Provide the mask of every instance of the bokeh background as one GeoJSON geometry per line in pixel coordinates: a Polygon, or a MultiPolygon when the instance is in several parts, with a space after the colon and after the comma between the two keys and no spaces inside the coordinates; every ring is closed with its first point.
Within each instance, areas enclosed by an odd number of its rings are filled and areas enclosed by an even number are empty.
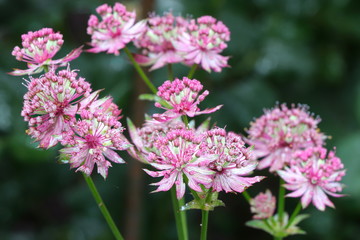
{"type": "MultiPolygon", "coordinates": [[[[304,236],[295,236],[288,239],[302,239],[353,240],[360,239],[360,31],[360,2],[356,0],[197,0],[121,1],[142,15],[151,10],[160,14],[170,9],[177,15],[198,17],[204,15],[212,15],[225,23],[231,31],[231,40],[224,54],[231,57],[228,63],[232,66],[221,73],[196,72],[195,78],[200,79],[211,93],[205,102],[210,106],[224,104],[223,108],[211,117],[219,126],[242,133],[252,119],[261,115],[264,108],[271,108],[277,102],[308,104],[311,112],[322,117],[321,130],[332,137],[327,142],[328,149],[334,147],[346,166],[347,174],[344,179],[346,197],[333,199],[337,210],[327,208],[325,212],[319,212],[312,206],[304,210],[312,216],[299,224],[308,234],[304,236]]],[[[14,77],[6,74],[14,67],[25,68],[24,64],[16,61],[11,55],[13,47],[21,44],[21,34],[48,26],[64,34],[65,44],[57,57],[61,57],[72,49],[90,41],[86,28],[88,18],[103,1],[89,0],[0,0],[0,240],[104,240],[113,238],[80,174],[57,162],[58,149],[45,151],[38,148],[24,132],[27,127],[20,115],[25,88],[20,77],[14,77]]],[[[150,194],[153,189],[149,184],[154,181],[141,170],[142,166],[123,153],[128,163],[124,165],[115,165],[110,169],[107,181],[94,174],[94,180],[120,229],[127,239],[177,239],[169,192],[150,194]]],[[[152,105],[137,100],[137,94],[147,92],[124,54],[117,57],[111,55],[83,53],[80,57],[72,62],[72,67],[80,70],[79,75],[91,82],[94,89],[104,89],[103,94],[111,94],[122,109],[124,115],[133,119],[139,124],[145,111],[153,111],[152,105]]],[[[265,233],[247,227],[243,224],[251,218],[249,207],[241,195],[229,194],[219,194],[227,206],[210,213],[209,240],[249,239],[272,239],[265,233]]],[[[187,213],[192,240],[199,237],[200,211],[192,211],[187,213]]],[[[248,191],[253,195],[267,187],[276,192],[278,181],[270,177],[248,191]]],[[[158,86],[166,79],[166,70],[157,70],[149,74],[158,86]]],[[[175,72],[178,77],[185,75],[189,69],[175,65],[175,72]]],[[[288,199],[286,207],[290,212],[296,203],[297,199],[288,199]]]]}

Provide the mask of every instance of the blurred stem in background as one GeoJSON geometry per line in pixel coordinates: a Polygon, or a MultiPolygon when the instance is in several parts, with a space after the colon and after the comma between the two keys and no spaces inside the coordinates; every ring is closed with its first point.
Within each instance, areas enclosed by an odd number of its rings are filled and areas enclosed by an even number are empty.
{"type": "MultiPolygon", "coordinates": [[[[129,185],[128,186],[127,200],[126,225],[125,235],[127,240],[137,240],[142,238],[140,229],[143,229],[141,225],[141,218],[143,210],[142,205],[144,183],[143,178],[142,164],[134,159],[129,165],[128,174],[129,185]]],[[[136,126],[140,126],[143,122],[144,118],[144,114],[146,111],[146,103],[138,99],[138,96],[148,91],[148,90],[143,80],[136,74],[133,89],[133,95],[131,111],[132,115],[131,118],[136,126]]],[[[140,18],[146,18],[148,13],[154,10],[155,0],[143,0],[139,2],[137,12],[140,18]]]]}

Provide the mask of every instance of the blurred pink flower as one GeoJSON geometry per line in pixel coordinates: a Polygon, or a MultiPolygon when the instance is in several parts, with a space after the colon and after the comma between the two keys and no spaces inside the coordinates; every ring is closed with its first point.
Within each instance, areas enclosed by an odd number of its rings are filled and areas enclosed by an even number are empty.
{"type": "Polygon", "coordinates": [[[155,104],[156,107],[163,108],[167,110],[167,111],[161,114],[154,114],[153,117],[155,120],[163,122],[185,115],[192,117],[203,114],[208,114],[216,111],[222,107],[222,105],[219,105],[213,108],[207,109],[200,111],[197,105],[210,93],[206,90],[200,95],[199,94],[203,87],[203,85],[197,80],[194,79],[192,80],[184,76],[182,80],[176,79],[173,81],[165,81],[158,89],[157,95],[161,98],[166,101],[166,106],[162,106],[161,103],[157,102],[155,104]]]}
{"type": "Polygon", "coordinates": [[[212,182],[205,187],[210,188],[211,186],[213,191],[237,192],[241,193],[256,182],[260,182],[264,177],[260,176],[250,177],[244,177],[250,174],[256,168],[257,162],[251,158],[250,149],[245,147],[245,143],[240,136],[232,132],[228,133],[222,128],[215,128],[206,132],[200,148],[208,154],[216,156],[215,160],[209,164],[209,168],[215,172],[212,182]]]}
{"type": "Polygon", "coordinates": [[[24,96],[24,106],[21,114],[29,124],[29,128],[26,133],[40,142],[39,147],[44,148],[49,148],[55,145],[61,140],[63,132],[71,132],[70,124],[75,121],[75,114],[96,98],[98,93],[90,94],[91,90],[90,85],[84,78],[77,78],[77,72],[68,70],[62,70],[57,73],[52,69],[39,78],[31,78],[27,83],[28,92],[24,96]]]}
{"type": "Polygon", "coordinates": [[[16,46],[12,52],[12,55],[15,56],[18,61],[23,61],[27,63],[28,69],[24,70],[16,69],[8,74],[15,75],[29,75],[39,73],[50,68],[55,68],[58,66],[65,66],[69,62],[76,58],[80,55],[82,51],[82,47],[77,48],[71,52],[63,58],[56,60],[51,60],[60,49],[63,43],[62,35],[58,32],[55,33],[52,28],[44,28],[34,32],[30,32],[22,35],[22,44],[23,48],[16,46]]]}
{"type": "Polygon", "coordinates": [[[88,25],[87,32],[91,37],[91,44],[92,48],[86,51],[96,53],[107,51],[108,54],[112,54],[119,55],[119,50],[123,49],[126,45],[128,43],[133,40],[137,37],[145,30],[146,23],[145,19],[135,24],[136,16],[135,11],[131,12],[127,11],[125,6],[123,4],[116,2],[113,8],[106,4],[99,6],[96,10],[99,15],[100,15],[101,19],[100,21],[95,15],[91,15],[88,21],[88,25]]]}
{"type": "Polygon", "coordinates": [[[177,198],[180,199],[184,196],[185,190],[184,173],[188,181],[188,186],[195,191],[202,192],[202,190],[199,184],[206,185],[213,181],[211,176],[214,172],[207,168],[209,162],[213,161],[215,156],[204,154],[200,148],[201,137],[196,134],[194,130],[188,129],[174,129],[167,132],[166,136],[159,136],[154,144],[157,150],[148,154],[148,160],[149,164],[160,171],[154,171],[146,170],[144,171],[153,177],[163,177],[162,180],[151,185],[159,186],[154,192],[167,191],[175,184],[177,198]]]}
{"type": "Polygon", "coordinates": [[[294,155],[295,159],[291,161],[291,165],[283,170],[276,171],[285,182],[285,188],[294,192],[287,194],[290,197],[301,197],[302,208],[306,208],[311,201],[317,209],[324,211],[326,206],[335,207],[326,194],[335,197],[342,197],[342,194],[338,194],[336,193],[342,191],[343,186],[340,182],[345,173],[344,167],[340,159],[336,157],[334,151],[329,151],[328,154],[326,149],[322,147],[311,147],[305,150],[296,152],[294,155]]]}
{"type": "MultiPolygon", "coordinates": [[[[123,133],[124,129],[119,121],[118,122],[120,112],[116,105],[112,103],[112,98],[106,98],[95,101],[93,104],[98,105],[99,101],[104,103],[99,106],[95,112],[93,112],[86,110],[81,110],[80,119],[75,122],[72,127],[74,133],[69,135],[62,140],[62,144],[66,146],[61,151],[61,160],[70,163],[71,168],[77,168],[77,171],[83,172],[87,175],[91,174],[96,163],[97,167],[97,172],[104,178],[106,178],[108,174],[108,168],[111,167],[111,163],[107,159],[115,163],[126,163],[114,150],[125,150],[131,146],[122,133],[123,133]]],[[[93,109],[90,105],[89,109],[93,109]]]]}
{"type": "Polygon", "coordinates": [[[210,16],[202,16],[196,20],[192,19],[188,26],[188,31],[181,36],[179,40],[174,43],[175,48],[184,55],[186,63],[190,65],[195,64],[199,64],[204,69],[209,72],[212,70],[219,73],[224,67],[228,67],[227,61],[229,57],[225,57],[219,54],[228,46],[225,42],[230,41],[230,31],[223,23],[210,16]]]}
{"type": "Polygon", "coordinates": [[[318,123],[320,122],[320,118],[314,118],[308,111],[308,106],[300,105],[297,107],[293,106],[290,108],[283,104],[270,110],[265,110],[265,114],[251,123],[251,127],[248,131],[248,139],[246,139],[248,144],[253,145],[254,149],[253,152],[256,158],[262,158],[259,163],[258,168],[263,169],[269,167],[271,172],[281,169],[289,163],[292,158],[295,151],[308,148],[308,147],[323,146],[326,136],[318,130],[318,123]]]}
{"type": "Polygon", "coordinates": [[[148,25],[146,29],[143,34],[134,41],[135,46],[136,46],[142,50],[142,55],[135,55],[135,59],[141,64],[147,66],[152,64],[150,70],[154,70],[162,67],[167,64],[177,63],[185,61],[180,52],[176,50],[173,44],[174,41],[178,41],[180,36],[185,32],[188,24],[188,21],[184,18],[180,16],[174,17],[171,12],[166,14],[163,16],[151,15],[148,19],[148,25]]]}
{"type": "Polygon", "coordinates": [[[267,189],[265,193],[260,193],[254,198],[250,200],[251,212],[256,215],[252,217],[255,219],[266,219],[274,215],[276,204],[276,198],[272,195],[271,191],[267,189]]]}

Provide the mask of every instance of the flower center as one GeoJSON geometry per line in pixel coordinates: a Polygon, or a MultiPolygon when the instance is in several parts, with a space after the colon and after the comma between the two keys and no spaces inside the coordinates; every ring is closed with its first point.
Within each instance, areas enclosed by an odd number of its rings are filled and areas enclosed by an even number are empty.
{"type": "Polygon", "coordinates": [[[96,148],[101,145],[98,137],[97,137],[93,135],[87,135],[85,138],[85,139],[87,143],[89,148],[93,149],[96,148]]]}

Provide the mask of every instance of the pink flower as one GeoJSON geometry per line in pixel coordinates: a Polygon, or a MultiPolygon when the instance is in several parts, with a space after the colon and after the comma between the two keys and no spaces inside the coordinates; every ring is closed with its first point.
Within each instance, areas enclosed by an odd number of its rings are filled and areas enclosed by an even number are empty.
{"type": "Polygon", "coordinates": [[[128,149],[129,154],[134,158],[142,162],[147,163],[148,154],[157,150],[154,144],[159,136],[166,136],[167,132],[173,129],[185,129],[185,125],[182,121],[178,119],[174,119],[170,121],[166,122],[161,122],[155,121],[148,119],[146,121],[141,128],[136,128],[130,119],[128,119],[128,127],[131,139],[134,145],[134,146],[128,149]]]}
{"type": "Polygon", "coordinates": [[[205,138],[201,144],[201,149],[208,154],[215,155],[216,159],[209,164],[209,168],[215,172],[214,177],[212,182],[205,187],[210,188],[211,186],[213,191],[237,192],[241,193],[242,192],[255,183],[261,181],[264,177],[260,176],[250,177],[243,177],[248,175],[256,168],[257,162],[251,159],[250,153],[250,149],[245,147],[245,143],[240,136],[232,132],[228,133],[222,128],[215,128],[205,132],[205,138]]]}
{"type": "Polygon", "coordinates": [[[91,37],[91,44],[92,48],[86,51],[96,53],[107,51],[108,54],[112,54],[119,55],[119,50],[123,49],[126,45],[128,43],[133,40],[141,34],[145,29],[146,21],[141,21],[135,24],[136,16],[135,11],[131,12],[127,11],[125,6],[120,3],[115,3],[113,8],[105,4],[99,6],[96,10],[99,15],[100,15],[101,19],[100,21],[95,15],[91,15],[89,19],[88,24],[87,32],[91,37]]]}
{"type": "Polygon", "coordinates": [[[247,143],[254,146],[254,150],[253,152],[256,158],[262,158],[258,166],[259,169],[263,169],[269,167],[271,172],[281,169],[289,163],[292,158],[295,151],[308,148],[308,147],[321,146],[324,144],[325,135],[320,132],[317,126],[321,119],[315,118],[308,112],[308,106],[300,105],[297,107],[293,106],[290,108],[283,104],[270,110],[265,110],[265,114],[251,123],[251,127],[248,131],[248,136],[247,143]]]}
{"type": "Polygon", "coordinates": [[[266,219],[272,216],[273,216],[275,210],[276,204],[276,198],[272,195],[271,191],[267,189],[265,193],[260,193],[254,198],[250,200],[251,212],[256,215],[252,217],[255,219],[266,219]]]}
{"type": "Polygon", "coordinates": [[[164,136],[159,136],[157,140],[154,144],[158,151],[149,153],[148,160],[149,164],[160,171],[154,171],[146,170],[144,171],[153,177],[163,177],[162,180],[151,185],[159,186],[154,192],[167,191],[175,184],[176,188],[177,198],[180,199],[184,196],[185,191],[184,174],[188,180],[188,186],[195,191],[202,192],[202,190],[199,184],[206,185],[213,181],[211,176],[214,172],[207,168],[207,165],[214,160],[214,156],[204,154],[200,148],[201,137],[196,135],[194,130],[180,129],[174,129],[176,130],[171,130],[164,136]]]}
{"type": "Polygon", "coordinates": [[[203,16],[195,20],[191,20],[188,26],[188,32],[182,35],[179,40],[174,45],[177,50],[183,53],[187,64],[199,64],[204,69],[210,73],[212,69],[216,72],[220,72],[223,67],[228,67],[227,61],[229,57],[225,57],[219,54],[228,46],[225,42],[230,41],[230,31],[223,23],[210,16],[203,16]]]}
{"type": "Polygon", "coordinates": [[[154,70],[162,67],[167,64],[183,62],[184,59],[180,52],[176,50],[173,44],[174,41],[178,41],[180,36],[185,32],[188,24],[188,21],[182,17],[174,17],[171,12],[166,14],[163,16],[151,15],[148,20],[148,25],[145,32],[138,38],[134,42],[135,46],[142,49],[142,55],[136,55],[136,59],[140,64],[145,65],[153,65],[149,70],[154,70]]]}
{"type": "Polygon", "coordinates": [[[84,78],[77,78],[77,73],[69,70],[63,70],[56,73],[52,70],[39,78],[31,78],[27,85],[28,91],[24,96],[24,106],[21,114],[29,124],[29,128],[26,133],[40,143],[38,147],[45,148],[49,148],[55,145],[61,140],[63,132],[71,132],[70,124],[75,121],[75,115],[79,110],[83,108],[97,96],[98,93],[90,94],[91,90],[90,85],[84,78]]]}
{"type": "Polygon", "coordinates": [[[44,28],[34,32],[30,32],[22,35],[22,44],[23,48],[16,46],[12,52],[12,55],[15,56],[18,61],[23,61],[27,63],[28,69],[24,70],[16,69],[8,74],[15,75],[23,75],[30,74],[28,75],[39,73],[45,69],[46,70],[50,67],[55,68],[59,66],[65,66],[69,62],[78,57],[81,53],[82,47],[77,48],[71,52],[63,58],[56,60],[51,60],[60,49],[64,41],[63,42],[62,36],[59,32],[55,33],[52,28],[44,28]]]}
{"type": "Polygon", "coordinates": [[[200,110],[197,105],[210,93],[206,90],[200,96],[199,94],[203,87],[203,85],[197,80],[192,80],[185,77],[182,80],[176,79],[173,81],[167,81],[162,84],[158,89],[157,95],[161,98],[166,101],[166,106],[162,106],[159,102],[155,103],[156,108],[157,107],[166,109],[167,111],[161,114],[154,114],[153,117],[155,120],[163,122],[185,115],[192,117],[202,114],[208,114],[216,111],[222,107],[222,105],[212,108],[201,111],[200,110]]]}
{"type": "MultiPolygon", "coordinates": [[[[107,159],[115,163],[126,163],[114,150],[125,150],[131,146],[123,135],[122,133],[124,129],[118,120],[120,111],[118,110],[116,105],[112,103],[111,98],[106,98],[103,100],[97,100],[105,103],[100,106],[97,111],[91,112],[87,110],[83,110],[80,115],[81,119],[77,120],[72,127],[74,133],[67,136],[62,142],[62,144],[67,146],[61,150],[60,149],[62,161],[69,161],[71,168],[77,168],[77,171],[81,171],[88,175],[92,173],[95,163],[97,166],[97,172],[104,178],[106,178],[108,174],[108,168],[111,167],[111,163],[107,159]]],[[[99,103],[95,102],[93,103],[96,105],[99,103]]]]}
{"type": "Polygon", "coordinates": [[[335,207],[326,194],[335,197],[340,197],[344,195],[336,193],[342,191],[343,186],[340,182],[345,173],[344,167],[340,159],[336,157],[334,151],[329,151],[327,155],[327,149],[320,147],[312,147],[305,150],[296,152],[294,155],[295,159],[291,163],[291,165],[283,170],[276,171],[285,182],[285,188],[294,192],[287,194],[290,197],[301,197],[302,208],[306,208],[311,201],[319,210],[324,211],[326,206],[335,207]]]}

